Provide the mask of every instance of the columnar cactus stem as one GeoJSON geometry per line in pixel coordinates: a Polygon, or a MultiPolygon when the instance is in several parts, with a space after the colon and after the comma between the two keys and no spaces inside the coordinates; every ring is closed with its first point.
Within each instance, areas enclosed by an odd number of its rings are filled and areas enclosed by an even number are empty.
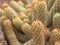
{"type": "Polygon", "coordinates": [[[44,34],[43,27],[41,22],[37,20],[38,21],[34,21],[32,24],[32,35],[34,42],[34,44],[32,45],[45,45],[45,39],[44,34]]]}
{"type": "Polygon", "coordinates": [[[4,34],[3,34],[1,26],[0,27],[0,45],[7,45],[7,43],[4,37],[4,34]]]}
{"type": "Polygon", "coordinates": [[[37,1],[34,5],[33,3],[34,7],[33,10],[34,8],[34,12],[37,18],[42,21],[43,24],[47,26],[47,19],[48,21],[47,17],[48,19],[48,14],[46,2],[43,0],[41,0],[37,1]]]}
{"type": "Polygon", "coordinates": [[[23,0],[19,0],[17,1],[21,6],[25,7],[25,4],[21,1],[23,0]]]}
{"type": "Polygon", "coordinates": [[[13,16],[12,22],[15,28],[16,28],[20,31],[22,31],[21,28],[21,24],[22,26],[23,22],[19,17],[15,16],[14,18],[13,16]]]}
{"type": "Polygon", "coordinates": [[[22,23],[22,30],[26,36],[30,39],[32,38],[31,27],[28,23],[24,23],[23,25],[22,23]]]}
{"type": "Polygon", "coordinates": [[[30,21],[28,17],[24,12],[20,12],[19,15],[18,15],[23,22],[30,23],[30,21]]]}
{"type": "Polygon", "coordinates": [[[17,16],[17,13],[6,3],[5,2],[2,6],[5,12],[5,16],[6,16],[10,19],[11,19],[15,16],[17,16]]]}
{"type": "Polygon", "coordinates": [[[4,15],[4,10],[0,8],[0,16],[4,15]]]}
{"type": "Polygon", "coordinates": [[[33,39],[30,40],[23,44],[24,45],[33,45],[33,39]]]}
{"type": "Polygon", "coordinates": [[[48,0],[48,5],[47,3],[48,7],[48,11],[50,11],[50,10],[53,5],[55,1],[56,0],[48,0]]]}
{"type": "Polygon", "coordinates": [[[20,45],[22,44],[18,41],[13,29],[11,22],[9,19],[6,19],[3,23],[4,31],[5,29],[6,36],[8,40],[10,45],[20,45]]]}
{"type": "Polygon", "coordinates": [[[55,1],[51,9],[50,10],[48,17],[48,24],[51,25],[52,25],[52,20],[53,16],[56,12],[60,12],[60,0],[55,0],[55,1]]]}
{"type": "Polygon", "coordinates": [[[5,19],[7,19],[7,17],[3,16],[1,16],[0,19],[0,26],[4,26],[2,24],[5,19]]]}
{"type": "Polygon", "coordinates": [[[16,2],[14,1],[10,1],[10,3],[9,3],[12,8],[18,13],[22,12],[21,11],[25,13],[26,13],[26,8],[23,7],[16,2]],[[18,7],[17,8],[17,6],[18,6],[18,7]]]}
{"type": "Polygon", "coordinates": [[[27,11],[27,15],[30,21],[30,23],[34,20],[36,19],[36,15],[34,15],[34,12],[31,6],[31,4],[27,4],[26,7],[27,11]]]}
{"type": "Polygon", "coordinates": [[[14,28],[14,30],[18,40],[23,43],[27,42],[29,39],[27,38],[29,37],[25,35],[25,34],[18,31],[16,31],[18,30],[14,28]]]}
{"type": "Polygon", "coordinates": [[[25,5],[30,3],[29,0],[22,0],[22,1],[25,5]]]}
{"type": "Polygon", "coordinates": [[[60,13],[55,13],[55,15],[53,17],[53,28],[60,28],[60,13]]]}
{"type": "Polygon", "coordinates": [[[60,29],[56,28],[50,33],[50,36],[49,45],[54,45],[56,41],[60,39],[60,29]]]}

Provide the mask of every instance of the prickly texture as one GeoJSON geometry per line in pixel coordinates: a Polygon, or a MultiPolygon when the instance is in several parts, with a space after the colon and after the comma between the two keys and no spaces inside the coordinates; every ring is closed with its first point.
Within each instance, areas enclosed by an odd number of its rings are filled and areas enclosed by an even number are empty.
{"type": "Polygon", "coordinates": [[[33,3],[34,7],[34,12],[37,18],[42,21],[43,24],[47,26],[47,20],[48,14],[46,2],[41,0],[42,1],[37,1],[34,5],[33,3]]]}
{"type": "Polygon", "coordinates": [[[31,4],[27,4],[26,7],[27,11],[27,15],[30,21],[30,23],[37,18],[35,17],[37,16],[35,16],[31,6],[31,4]]]}
{"type": "Polygon", "coordinates": [[[20,12],[19,15],[18,15],[23,22],[30,23],[30,21],[28,17],[24,12],[20,12]]]}
{"type": "Polygon", "coordinates": [[[55,45],[60,45],[60,40],[59,40],[55,42],[55,45]]]}
{"type": "Polygon", "coordinates": [[[18,13],[22,12],[21,11],[25,13],[26,13],[26,9],[20,5],[16,2],[14,1],[10,1],[10,3],[9,3],[12,8],[18,13]],[[18,7],[17,8],[17,6],[18,6],[18,7]]]}
{"type": "Polygon", "coordinates": [[[4,16],[1,16],[0,19],[0,26],[4,26],[2,24],[5,19],[8,19],[4,16]]]}
{"type": "Polygon", "coordinates": [[[0,8],[0,16],[4,15],[4,10],[0,8]]]}
{"type": "Polygon", "coordinates": [[[17,29],[15,27],[14,30],[18,40],[23,43],[27,42],[29,40],[28,36],[27,36],[22,32],[17,31],[17,29]]]}
{"type": "Polygon", "coordinates": [[[22,0],[22,1],[25,5],[30,3],[29,0],[22,0]]]}
{"type": "Polygon", "coordinates": [[[20,0],[17,1],[19,4],[20,5],[24,7],[25,7],[25,4],[20,0]]]}
{"type": "Polygon", "coordinates": [[[3,23],[4,30],[6,34],[6,36],[10,45],[20,45],[22,44],[18,41],[13,29],[11,22],[9,19],[6,19],[3,23]]]}
{"type": "Polygon", "coordinates": [[[47,3],[48,7],[48,11],[50,11],[50,10],[53,5],[55,1],[56,0],[48,0],[48,5],[47,3]]]}
{"type": "Polygon", "coordinates": [[[53,17],[53,28],[60,28],[60,13],[55,13],[55,15],[53,17]]]}
{"type": "Polygon", "coordinates": [[[2,7],[3,7],[5,14],[5,16],[9,18],[10,19],[11,19],[15,16],[17,16],[17,13],[6,3],[4,3],[2,7]]]}
{"type": "Polygon", "coordinates": [[[23,25],[22,23],[22,30],[26,36],[30,39],[32,38],[31,27],[28,23],[24,23],[23,25]]]}
{"type": "Polygon", "coordinates": [[[0,44],[3,45],[7,45],[7,43],[4,37],[4,35],[2,31],[2,27],[0,25],[0,44]]]}
{"type": "Polygon", "coordinates": [[[14,18],[13,16],[12,22],[14,26],[17,30],[22,31],[21,28],[21,24],[22,26],[23,22],[19,17],[15,16],[14,18]]]}
{"type": "Polygon", "coordinates": [[[33,45],[33,39],[30,39],[30,40],[23,44],[24,45],[33,45]]]}
{"type": "Polygon", "coordinates": [[[48,24],[51,25],[52,25],[52,20],[53,16],[56,12],[60,12],[60,0],[55,0],[55,1],[52,7],[49,12],[48,19],[48,24]]]}
{"type": "Polygon", "coordinates": [[[60,39],[60,29],[56,28],[50,33],[49,45],[54,45],[56,41],[60,39]]]}
{"type": "Polygon", "coordinates": [[[32,45],[45,45],[45,40],[43,28],[42,24],[38,19],[37,21],[33,21],[31,28],[32,28],[32,37],[34,41],[34,44],[32,45]]]}

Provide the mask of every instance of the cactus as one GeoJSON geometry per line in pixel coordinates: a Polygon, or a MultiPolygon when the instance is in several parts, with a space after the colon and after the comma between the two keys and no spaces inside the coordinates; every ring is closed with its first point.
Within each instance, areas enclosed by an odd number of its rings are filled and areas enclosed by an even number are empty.
{"type": "Polygon", "coordinates": [[[60,45],[60,40],[59,40],[55,42],[55,45],[60,45]]]}
{"type": "Polygon", "coordinates": [[[22,1],[25,5],[30,3],[29,0],[22,0],[22,1]]]}
{"type": "Polygon", "coordinates": [[[5,40],[4,35],[2,31],[2,27],[0,25],[0,44],[3,45],[7,45],[7,41],[5,40]]]}
{"type": "Polygon", "coordinates": [[[53,28],[60,28],[60,13],[56,13],[53,17],[53,28]]]}
{"type": "Polygon", "coordinates": [[[9,1],[11,2],[9,3],[12,8],[18,13],[22,12],[21,11],[25,13],[26,13],[26,9],[20,5],[16,2],[12,0],[13,1],[9,1]],[[17,8],[17,6],[18,6],[18,7],[17,8]]]}
{"type": "Polygon", "coordinates": [[[54,14],[58,12],[60,12],[60,0],[55,0],[55,1],[52,7],[49,12],[48,19],[48,24],[51,25],[52,25],[52,19],[54,14]]]}
{"type": "Polygon", "coordinates": [[[23,33],[24,31],[24,34],[29,38],[27,39],[31,39],[32,38],[31,27],[28,23],[26,23],[22,24],[22,28],[21,26],[23,33]]]}
{"type": "Polygon", "coordinates": [[[36,16],[34,14],[33,10],[31,6],[31,4],[27,4],[26,7],[27,11],[27,15],[30,21],[31,24],[34,19],[35,21],[36,16]]]}
{"type": "Polygon", "coordinates": [[[20,45],[22,44],[18,41],[13,29],[11,22],[9,19],[6,19],[3,23],[4,30],[6,34],[6,36],[8,40],[10,45],[20,45]]]}
{"type": "Polygon", "coordinates": [[[17,30],[22,31],[21,28],[21,24],[22,26],[23,22],[19,17],[15,16],[14,18],[13,16],[12,22],[15,28],[17,28],[17,30]]]}
{"type": "Polygon", "coordinates": [[[0,26],[4,26],[2,24],[5,19],[7,19],[7,17],[3,16],[1,16],[0,19],[0,26]]]}
{"type": "Polygon", "coordinates": [[[4,15],[4,10],[0,8],[0,16],[4,15]]]}
{"type": "Polygon", "coordinates": [[[21,6],[25,7],[25,4],[21,1],[23,0],[19,0],[17,1],[21,6]]]}
{"type": "Polygon", "coordinates": [[[30,40],[23,44],[24,45],[33,45],[33,39],[30,40]]]}
{"type": "Polygon", "coordinates": [[[19,15],[18,15],[23,22],[30,23],[30,21],[28,17],[24,12],[20,12],[19,15]]]}
{"type": "Polygon", "coordinates": [[[23,43],[27,42],[29,39],[27,38],[29,37],[24,34],[24,33],[17,31],[14,27],[14,30],[18,40],[23,43]]]}
{"type": "Polygon", "coordinates": [[[50,11],[50,10],[53,5],[55,1],[56,0],[48,0],[48,5],[47,3],[48,7],[48,11],[50,11]]]}
{"type": "Polygon", "coordinates": [[[11,19],[15,16],[17,16],[17,13],[6,3],[5,2],[2,6],[5,12],[5,16],[9,18],[10,19],[11,19]]]}
{"type": "Polygon", "coordinates": [[[32,37],[34,41],[34,44],[32,45],[45,45],[45,40],[43,28],[42,24],[38,19],[37,21],[33,21],[32,26],[32,37]]]}
{"type": "Polygon", "coordinates": [[[50,34],[49,45],[54,45],[56,41],[60,39],[60,29],[57,28],[53,29],[53,30],[50,34]]]}
{"type": "Polygon", "coordinates": [[[34,7],[33,6],[34,10],[33,8],[35,14],[38,19],[42,21],[43,24],[47,26],[47,21],[48,21],[47,17],[48,19],[48,14],[46,2],[43,0],[38,0],[34,5],[33,3],[34,7]]]}

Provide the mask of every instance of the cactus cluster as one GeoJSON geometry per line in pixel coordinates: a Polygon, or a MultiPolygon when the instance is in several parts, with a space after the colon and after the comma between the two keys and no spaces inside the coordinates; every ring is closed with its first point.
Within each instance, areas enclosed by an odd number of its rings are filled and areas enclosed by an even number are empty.
{"type": "Polygon", "coordinates": [[[8,0],[8,4],[6,1],[2,0],[0,2],[1,2],[0,7],[0,45],[60,45],[60,0],[8,0]]]}

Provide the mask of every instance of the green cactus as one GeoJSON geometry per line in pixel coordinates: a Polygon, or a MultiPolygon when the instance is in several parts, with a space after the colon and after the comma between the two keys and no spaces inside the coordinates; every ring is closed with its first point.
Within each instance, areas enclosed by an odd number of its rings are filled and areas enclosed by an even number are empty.
{"type": "Polygon", "coordinates": [[[14,30],[18,40],[23,43],[27,42],[29,40],[28,36],[27,36],[23,33],[16,30],[16,28],[14,28],[14,30]]]}
{"type": "Polygon", "coordinates": [[[0,44],[3,45],[7,45],[7,41],[5,40],[3,31],[1,30],[3,30],[1,26],[0,27],[0,44]]]}
{"type": "Polygon", "coordinates": [[[13,29],[11,21],[8,19],[6,19],[3,23],[4,30],[6,34],[6,36],[8,40],[10,45],[20,45],[22,44],[18,41],[13,29]]]}
{"type": "Polygon", "coordinates": [[[0,8],[0,16],[4,15],[4,10],[0,8]]]}
{"type": "Polygon", "coordinates": [[[34,12],[37,18],[42,21],[43,24],[47,26],[47,22],[48,20],[47,17],[48,19],[48,14],[46,2],[43,0],[39,1],[41,0],[37,1],[34,5],[34,12]]]}
{"type": "Polygon", "coordinates": [[[22,0],[22,1],[25,5],[30,3],[29,0],[22,0]]]}
{"type": "Polygon", "coordinates": [[[12,22],[15,28],[16,28],[20,31],[22,31],[21,28],[21,24],[22,26],[23,22],[19,17],[15,16],[14,18],[13,16],[12,22]]]}
{"type": "Polygon", "coordinates": [[[51,25],[52,25],[52,23],[53,15],[58,12],[60,12],[60,0],[55,0],[55,1],[50,11],[49,10],[48,20],[48,24],[51,25]]]}
{"type": "Polygon", "coordinates": [[[23,22],[30,23],[30,21],[28,17],[24,12],[20,12],[19,15],[18,15],[23,22]]]}
{"type": "Polygon", "coordinates": [[[30,40],[23,44],[24,45],[33,45],[33,39],[30,40]]]}
{"type": "Polygon", "coordinates": [[[4,3],[2,7],[3,7],[5,14],[5,16],[9,18],[10,19],[11,19],[15,16],[17,16],[17,13],[6,3],[4,3]]]}
{"type": "Polygon", "coordinates": [[[0,26],[4,26],[2,24],[5,19],[7,19],[7,17],[3,16],[1,16],[0,19],[0,26]]]}
{"type": "Polygon", "coordinates": [[[27,39],[31,39],[32,38],[31,27],[28,23],[26,23],[22,24],[22,28],[21,26],[23,33],[24,31],[24,34],[29,38],[27,39]]]}
{"type": "Polygon", "coordinates": [[[21,11],[25,13],[26,13],[26,8],[23,7],[16,2],[14,1],[10,1],[10,3],[9,3],[12,8],[18,13],[22,12],[21,11]],[[17,6],[18,6],[18,7],[17,8],[17,6]]]}
{"type": "Polygon", "coordinates": [[[60,28],[60,13],[55,13],[55,15],[53,17],[53,22],[52,20],[53,24],[53,28],[60,28]]]}
{"type": "Polygon", "coordinates": [[[57,28],[53,29],[53,30],[50,34],[49,45],[54,45],[56,41],[60,39],[60,29],[57,28]]]}
{"type": "Polygon", "coordinates": [[[50,10],[53,5],[55,1],[56,0],[48,0],[48,5],[47,3],[48,7],[48,11],[50,11],[50,10]]]}
{"type": "Polygon", "coordinates": [[[20,6],[25,7],[25,4],[20,0],[16,1],[20,4],[18,5],[22,5],[20,6]]]}
{"type": "Polygon", "coordinates": [[[38,19],[37,21],[33,21],[31,28],[32,28],[32,37],[34,41],[34,45],[45,45],[45,40],[43,28],[42,24],[38,19]]]}
{"type": "Polygon", "coordinates": [[[36,19],[36,15],[35,17],[33,10],[31,6],[31,4],[27,4],[26,7],[27,11],[27,15],[30,21],[30,23],[34,20],[36,19]]]}

